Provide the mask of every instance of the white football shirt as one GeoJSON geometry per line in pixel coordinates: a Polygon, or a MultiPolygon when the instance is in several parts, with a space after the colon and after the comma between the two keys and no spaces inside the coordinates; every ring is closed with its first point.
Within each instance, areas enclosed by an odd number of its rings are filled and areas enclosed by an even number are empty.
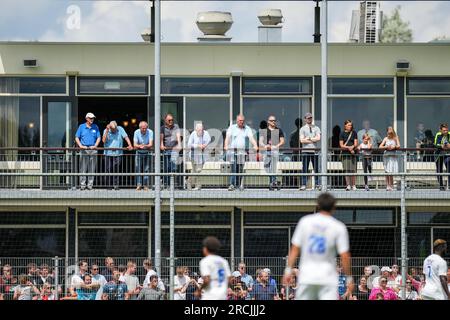
{"type": "Polygon", "coordinates": [[[349,238],[346,225],[331,216],[320,213],[315,213],[301,218],[295,230],[292,240],[292,244],[300,248],[301,252],[301,256],[299,266],[299,274],[298,284],[333,285],[338,285],[338,275],[336,269],[336,255],[344,253],[349,251],[349,238]]]}
{"type": "Polygon", "coordinates": [[[227,296],[228,280],[231,275],[230,267],[227,261],[221,257],[216,255],[209,255],[200,260],[200,272],[202,277],[209,276],[210,278],[210,282],[207,288],[205,288],[202,296],[202,300],[226,300],[227,296]]]}
{"type": "Polygon", "coordinates": [[[436,254],[433,254],[424,259],[423,272],[425,275],[425,285],[421,292],[422,295],[433,299],[440,300],[447,300],[447,297],[441,284],[440,280],[440,276],[447,276],[447,262],[440,256],[436,254]]]}

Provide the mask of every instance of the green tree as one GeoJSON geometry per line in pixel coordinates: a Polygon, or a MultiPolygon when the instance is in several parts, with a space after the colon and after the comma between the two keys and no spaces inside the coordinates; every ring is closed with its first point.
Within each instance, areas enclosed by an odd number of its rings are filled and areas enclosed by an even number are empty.
{"type": "Polygon", "coordinates": [[[401,6],[397,6],[393,11],[390,16],[383,17],[382,29],[380,42],[385,43],[399,43],[412,42],[412,31],[409,27],[410,23],[402,20],[400,13],[401,6]]]}

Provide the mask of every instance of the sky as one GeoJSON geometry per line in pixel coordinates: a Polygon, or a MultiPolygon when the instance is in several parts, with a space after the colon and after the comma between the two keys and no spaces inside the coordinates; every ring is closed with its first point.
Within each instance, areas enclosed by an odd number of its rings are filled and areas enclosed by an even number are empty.
{"type": "MultiPolygon", "coordinates": [[[[68,41],[91,42],[142,42],[141,31],[150,25],[150,5],[148,1],[106,1],[80,0],[76,1],[62,0],[0,0],[0,41],[68,41]]],[[[161,9],[162,19],[162,42],[195,42],[202,34],[195,24],[197,13],[203,11],[227,11],[232,13],[234,23],[226,35],[232,37],[232,42],[256,42],[258,38],[257,27],[260,23],[257,18],[258,13],[265,8],[281,8],[285,21],[283,25],[283,42],[312,42],[314,30],[314,1],[162,1],[161,9]]],[[[402,20],[409,21],[413,33],[413,42],[427,42],[437,37],[450,36],[450,2],[444,1],[381,1],[381,8],[385,15],[389,13],[400,4],[402,20]]],[[[359,8],[359,1],[333,1],[328,3],[329,9],[329,42],[347,42],[349,35],[352,10],[359,8]]]]}

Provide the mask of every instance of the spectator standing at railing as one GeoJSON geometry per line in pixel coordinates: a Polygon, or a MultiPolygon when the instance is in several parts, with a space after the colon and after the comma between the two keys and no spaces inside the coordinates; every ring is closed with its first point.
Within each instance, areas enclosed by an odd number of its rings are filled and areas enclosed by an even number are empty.
{"type": "Polygon", "coordinates": [[[388,278],[388,282],[392,282],[394,291],[398,292],[400,289],[402,281],[402,277],[399,270],[399,266],[395,264],[391,267],[392,271],[390,277],[388,278]]]}
{"type": "Polygon", "coordinates": [[[39,277],[39,270],[36,264],[34,263],[29,263],[27,266],[28,272],[27,276],[28,276],[31,282],[35,285],[37,285],[39,277]]]}
{"type": "MultiPolygon", "coordinates": [[[[192,173],[201,173],[204,163],[208,160],[208,153],[207,148],[211,141],[211,138],[209,134],[204,128],[202,122],[197,122],[195,125],[195,129],[190,135],[188,141],[188,148],[190,151],[190,157],[192,168],[192,173]]],[[[200,180],[199,177],[189,177],[187,181],[187,186],[188,190],[192,190],[192,186],[194,186],[194,190],[201,190],[201,185],[198,181],[200,180]]]]}
{"type": "Polygon", "coordinates": [[[108,257],[106,258],[105,259],[105,265],[102,269],[101,273],[105,278],[107,281],[111,281],[112,279],[113,272],[115,267],[114,259],[112,257],[108,257]]]}
{"type": "Polygon", "coordinates": [[[286,286],[282,286],[281,290],[280,291],[280,298],[283,300],[295,300],[296,291],[298,287],[297,282],[297,277],[293,270],[291,279],[288,285],[286,286]]]}
{"type": "Polygon", "coordinates": [[[376,148],[378,147],[382,140],[382,139],[379,134],[378,131],[372,128],[371,127],[370,121],[366,119],[367,120],[363,120],[362,125],[363,129],[359,130],[357,134],[358,138],[358,143],[362,143],[364,135],[368,134],[375,149],[376,148]]]}
{"type": "Polygon", "coordinates": [[[262,270],[259,275],[260,281],[256,283],[253,289],[252,294],[252,300],[278,300],[278,296],[277,292],[276,287],[272,285],[269,281],[269,275],[267,271],[262,270]]]}
{"type": "Polygon", "coordinates": [[[138,277],[135,275],[136,271],[136,263],[133,261],[128,261],[127,264],[127,269],[123,277],[126,284],[127,285],[129,300],[136,300],[139,293],[142,287],[140,286],[138,277]]]}
{"type": "MultiPolygon", "coordinates": [[[[306,113],[304,117],[306,123],[300,130],[300,141],[302,145],[302,173],[309,173],[309,164],[311,163],[315,173],[319,173],[319,153],[315,150],[320,148],[321,133],[320,128],[313,123],[313,117],[311,113],[306,113]]],[[[300,190],[306,190],[306,188],[308,177],[306,176],[302,176],[302,181],[301,185],[300,190]]],[[[319,179],[318,175],[315,179],[315,185],[316,189],[319,189],[319,179]]]]}
{"type": "Polygon", "coordinates": [[[368,181],[370,177],[366,175],[369,174],[367,173],[372,173],[372,145],[370,136],[368,134],[364,134],[362,139],[362,143],[358,145],[358,149],[362,156],[363,166],[363,170],[365,174],[364,177],[365,186],[365,190],[368,191],[370,190],[368,181]]]}
{"type": "MultiPolygon", "coordinates": [[[[424,124],[420,122],[421,123],[417,123],[415,136],[414,137],[415,145],[416,149],[420,149],[425,142],[426,137],[424,132],[425,128],[424,124]]],[[[420,160],[420,151],[417,151],[417,160],[420,160]]]]}
{"type": "Polygon", "coordinates": [[[88,274],[88,263],[83,260],[79,262],[79,272],[73,275],[71,279],[71,283],[70,290],[71,295],[74,296],[76,295],[76,290],[81,288],[81,287],[84,283],[84,282],[83,278],[85,274],[88,274]]]}
{"type": "Polygon", "coordinates": [[[91,267],[92,283],[97,283],[99,284],[99,288],[96,294],[96,296],[95,300],[100,300],[102,299],[103,289],[104,285],[108,282],[104,276],[100,274],[99,273],[99,267],[97,264],[93,264],[91,267]]]}
{"type": "Polygon", "coordinates": [[[14,289],[14,293],[13,300],[35,300],[40,296],[40,292],[38,288],[33,284],[27,275],[20,275],[19,278],[19,285],[17,285],[14,289]]]}
{"type": "MultiPolygon", "coordinates": [[[[224,144],[224,148],[227,160],[232,164],[232,173],[242,173],[245,162],[246,151],[249,147],[248,141],[252,144],[254,151],[258,149],[256,141],[253,136],[252,129],[245,124],[245,118],[243,114],[239,114],[236,119],[236,124],[233,124],[228,128],[224,144]]],[[[234,191],[236,187],[243,190],[242,176],[231,176],[230,179],[229,191],[234,191]]]]}
{"type": "Polygon", "coordinates": [[[159,280],[157,275],[152,275],[149,279],[149,281],[148,286],[143,288],[140,292],[137,298],[137,300],[164,300],[164,292],[159,290],[158,286],[158,282],[159,280]]]}
{"type": "MultiPolygon", "coordinates": [[[[418,294],[412,287],[412,282],[411,280],[407,280],[406,282],[405,293],[405,300],[416,300],[419,298],[418,294]]],[[[403,289],[400,289],[398,293],[398,297],[399,299],[403,299],[403,289]]]]}
{"type": "MultiPolygon", "coordinates": [[[[267,122],[267,128],[259,130],[259,148],[262,150],[263,154],[264,167],[267,173],[277,173],[277,166],[280,154],[279,150],[285,143],[285,138],[284,133],[281,128],[277,127],[276,118],[274,115],[269,115],[267,122]]],[[[279,187],[280,182],[277,182],[277,177],[273,175],[269,177],[269,189],[272,190],[279,187]]]]}
{"type": "Polygon", "coordinates": [[[9,264],[5,264],[2,271],[2,275],[0,279],[0,295],[2,295],[3,299],[6,300],[12,300],[13,298],[13,292],[12,288],[18,284],[18,282],[17,278],[13,276],[13,270],[11,265],[9,264]]]}
{"type": "Polygon", "coordinates": [[[119,271],[118,270],[114,270],[112,280],[106,284],[103,288],[103,293],[102,300],[128,300],[128,290],[127,285],[119,280],[121,275],[119,271]]]}
{"type": "Polygon", "coordinates": [[[369,300],[377,300],[377,294],[381,293],[383,296],[385,301],[386,300],[397,300],[397,295],[394,290],[387,286],[388,279],[383,276],[379,278],[379,285],[376,289],[375,286],[371,291],[369,298],[369,300]]]}
{"type": "MultiPolygon", "coordinates": [[[[151,160],[150,155],[150,150],[153,146],[154,134],[152,130],[148,128],[148,123],[145,121],[141,121],[139,124],[139,129],[136,130],[133,137],[134,147],[136,149],[135,166],[135,173],[149,173],[150,169],[150,164],[151,160]]],[[[147,175],[143,176],[139,175],[136,178],[136,183],[137,185],[136,190],[138,191],[144,188],[144,191],[148,191],[149,183],[149,176],[147,175]]]]}
{"type": "MultiPolygon", "coordinates": [[[[444,123],[440,125],[440,131],[436,135],[434,139],[434,145],[437,149],[436,154],[436,172],[439,174],[444,172],[443,168],[445,164],[445,171],[448,175],[450,172],[450,153],[448,152],[450,148],[450,134],[448,128],[448,124],[444,123]]],[[[448,184],[444,185],[444,177],[440,175],[437,177],[441,191],[448,190],[449,188],[449,177],[447,174],[447,183],[448,184]]]]}
{"type": "Polygon", "coordinates": [[[190,278],[190,280],[188,284],[181,290],[181,293],[185,293],[186,295],[186,299],[184,300],[199,300],[199,297],[196,296],[195,292],[200,289],[199,277],[197,273],[193,272],[190,278]]]}
{"type": "MultiPolygon", "coordinates": [[[[160,148],[163,154],[163,167],[164,173],[173,173],[177,172],[179,157],[179,152],[181,149],[181,134],[180,129],[178,125],[174,123],[174,118],[172,114],[168,113],[164,119],[164,124],[161,128],[160,141],[160,148]]],[[[163,176],[163,183],[162,187],[170,187],[170,176],[163,176]]]]}
{"type": "Polygon", "coordinates": [[[41,288],[45,285],[43,284],[48,284],[52,285],[54,282],[54,280],[52,276],[50,275],[49,270],[49,266],[45,264],[42,264],[40,268],[40,275],[37,280],[36,284],[39,289],[43,289],[41,288]]]}
{"type": "Polygon", "coordinates": [[[368,300],[370,292],[369,293],[369,289],[367,285],[368,279],[366,276],[362,276],[360,279],[356,296],[357,296],[358,300],[368,300]]]}
{"type": "MultiPolygon", "coordinates": [[[[379,287],[380,279],[382,277],[384,277],[389,280],[392,270],[389,266],[383,266],[380,271],[381,271],[381,276],[379,276],[375,277],[372,282],[372,288],[377,288],[379,287]]],[[[394,283],[393,281],[389,283],[388,282],[388,287],[393,287],[394,283]]]]}
{"type": "Polygon", "coordinates": [[[117,121],[111,121],[106,127],[103,133],[102,140],[105,148],[117,149],[115,150],[104,150],[105,172],[108,173],[115,173],[115,176],[107,176],[105,180],[107,181],[106,186],[115,190],[119,190],[119,175],[121,172],[121,166],[123,151],[123,139],[128,143],[127,149],[132,151],[133,147],[129,138],[123,127],[117,125],[117,121]]]}
{"type": "Polygon", "coordinates": [[[176,274],[174,278],[174,300],[186,300],[186,288],[189,284],[190,280],[190,278],[184,274],[184,267],[180,266],[179,265],[176,269],[176,274]]]}
{"type": "Polygon", "coordinates": [[[147,273],[146,272],[146,276],[143,282],[143,288],[148,287],[148,285],[150,281],[150,277],[154,275],[158,276],[158,287],[160,291],[165,292],[165,287],[163,282],[155,270],[153,269],[152,262],[150,259],[145,259],[143,262],[143,266],[147,273]]]}
{"type": "Polygon", "coordinates": [[[83,282],[81,286],[80,287],[76,289],[77,296],[77,300],[96,300],[96,295],[100,285],[97,283],[93,283],[92,281],[92,277],[90,274],[86,273],[82,278],[83,282]]]}
{"type": "MultiPolygon", "coordinates": [[[[357,158],[356,153],[358,145],[357,133],[353,130],[353,124],[351,120],[345,120],[344,125],[344,131],[340,134],[339,138],[339,142],[341,150],[341,159],[344,173],[357,173],[357,158]]],[[[357,190],[356,185],[356,176],[345,176],[346,184],[346,191],[357,190]]]]}
{"type": "MultiPolygon", "coordinates": [[[[98,126],[94,123],[95,115],[89,112],[85,115],[86,123],[80,125],[77,130],[75,137],[76,145],[81,149],[80,160],[80,173],[84,174],[89,173],[95,173],[97,164],[97,148],[101,140],[100,136],[100,132],[98,126]]],[[[94,181],[94,175],[89,175],[87,179],[87,186],[88,190],[92,190],[94,181]]],[[[81,190],[86,190],[86,176],[80,176],[80,186],[81,190]]]]}
{"type": "Polygon", "coordinates": [[[247,288],[245,284],[242,280],[239,271],[233,271],[232,276],[227,293],[227,300],[246,300],[247,294],[248,293],[247,288]]]}
{"type": "Polygon", "coordinates": [[[238,270],[241,276],[241,281],[244,282],[244,283],[247,288],[247,295],[246,300],[250,300],[251,299],[250,294],[253,289],[254,283],[252,276],[246,273],[246,266],[244,262],[240,262],[238,266],[238,270]]]}
{"type": "MultiPolygon", "coordinates": [[[[399,167],[398,160],[399,162],[397,151],[400,147],[399,139],[395,131],[391,125],[387,129],[387,136],[383,140],[379,148],[386,151],[384,153],[383,161],[385,172],[391,174],[399,172],[399,167]]],[[[393,191],[394,181],[394,176],[390,175],[386,177],[386,191],[393,191]]]]}

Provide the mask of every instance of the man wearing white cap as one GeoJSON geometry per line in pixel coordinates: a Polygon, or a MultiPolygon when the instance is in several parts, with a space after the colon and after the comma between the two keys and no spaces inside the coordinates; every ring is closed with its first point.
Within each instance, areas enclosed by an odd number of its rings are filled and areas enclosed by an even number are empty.
{"type": "MultiPolygon", "coordinates": [[[[89,112],[85,115],[86,123],[82,124],[79,126],[75,136],[75,140],[78,146],[81,150],[80,163],[80,173],[95,173],[96,169],[97,157],[96,158],[97,153],[96,149],[100,142],[100,134],[99,129],[97,125],[93,123],[94,121],[95,115],[89,112]]],[[[80,176],[80,184],[81,190],[86,189],[86,176],[80,176]]],[[[94,181],[94,176],[90,175],[87,180],[88,180],[87,188],[90,190],[92,189],[94,181]]]]}

